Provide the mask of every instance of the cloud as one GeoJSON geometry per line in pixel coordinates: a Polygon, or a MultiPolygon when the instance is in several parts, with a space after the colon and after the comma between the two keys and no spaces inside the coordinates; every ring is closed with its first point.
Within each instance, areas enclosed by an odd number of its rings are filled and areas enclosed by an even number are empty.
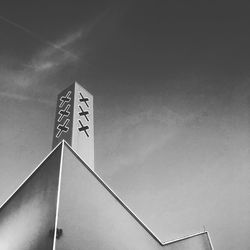
{"type": "Polygon", "coordinates": [[[87,50],[85,40],[89,37],[91,33],[98,25],[105,16],[107,16],[110,11],[109,7],[108,9],[102,12],[80,28],[73,32],[71,32],[60,39],[54,42],[45,42],[49,45],[36,54],[26,66],[32,69],[36,72],[46,72],[57,69],[68,64],[79,62],[86,62],[86,59],[84,57],[87,50]],[[76,43],[81,42],[78,44],[76,43]]]}
{"type": "Polygon", "coordinates": [[[0,96],[7,98],[10,98],[21,101],[34,100],[50,105],[51,101],[44,99],[37,99],[40,93],[46,91],[42,83],[49,77],[61,70],[66,66],[79,61],[79,57],[69,51],[69,48],[73,50],[75,42],[82,38],[82,31],[78,29],[78,31],[70,33],[54,43],[54,46],[47,46],[33,55],[27,63],[23,63],[16,58],[6,57],[2,57],[0,64],[0,76],[1,80],[0,91],[0,96]]]}
{"type": "Polygon", "coordinates": [[[74,34],[62,39],[59,43],[48,41],[48,40],[42,37],[37,33],[31,30],[30,30],[24,26],[9,19],[1,15],[0,14],[0,19],[5,22],[19,29],[28,34],[32,37],[47,45],[47,47],[44,52],[48,52],[48,55],[57,51],[61,52],[61,54],[66,54],[72,57],[76,57],[73,53],[68,50],[67,51],[64,47],[69,44],[74,42],[77,39],[81,37],[81,32],[74,33],[74,34]]]}
{"type": "MultiPolygon", "coordinates": [[[[6,56],[2,56],[0,62],[0,77],[1,81],[0,88],[0,96],[17,99],[25,101],[30,94],[30,99],[34,99],[34,97],[44,94],[49,95],[54,91],[54,92],[58,91],[54,82],[60,77],[60,73],[67,67],[76,64],[86,63],[85,55],[90,50],[86,46],[86,39],[88,39],[94,29],[100,24],[102,19],[109,13],[109,8],[88,21],[79,28],[73,31],[67,33],[56,41],[50,41],[43,38],[38,34],[12,21],[0,16],[1,19],[12,25],[40,41],[45,45],[35,53],[31,55],[29,60],[23,61],[22,58],[6,56]]],[[[44,102],[48,102],[45,99],[44,102]]]]}
{"type": "Polygon", "coordinates": [[[55,46],[58,48],[61,48],[71,44],[78,40],[82,37],[83,33],[83,31],[84,30],[80,29],[79,30],[65,37],[61,40],[56,43],[55,42],[55,46]]]}
{"type": "Polygon", "coordinates": [[[49,46],[43,49],[34,56],[31,60],[26,66],[31,69],[33,69],[36,73],[43,72],[48,72],[49,70],[53,70],[61,66],[65,66],[66,64],[75,62],[79,61],[80,57],[72,52],[71,52],[75,43],[82,38],[83,31],[81,29],[69,34],[65,36],[61,39],[53,43],[53,46],[49,46]]]}
{"type": "Polygon", "coordinates": [[[5,68],[3,64],[1,68],[0,67],[1,86],[1,87],[5,86],[6,87],[5,90],[10,89],[11,89],[14,87],[18,87],[25,88],[31,85],[32,79],[30,74],[27,70],[17,69],[11,69],[11,66],[5,68]]]}

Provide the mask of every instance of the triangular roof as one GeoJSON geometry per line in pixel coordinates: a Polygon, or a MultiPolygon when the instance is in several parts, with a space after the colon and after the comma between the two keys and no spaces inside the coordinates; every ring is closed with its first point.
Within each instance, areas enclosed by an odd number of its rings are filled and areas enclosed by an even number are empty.
{"type": "Polygon", "coordinates": [[[13,194],[0,209],[0,249],[22,250],[33,249],[52,249],[62,250],[75,249],[89,249],[102,250],[117,249],[121,250],[126,249],[132,249],[145,250],[149,249],[188,250],[209,250],[213,249],[210,241],[208,232],[203,232],[170,242],[164,242],[159,239],[112,190],[97,174],[86,165],[72,148],[64,141],[56,147],[13,194]],[[54,235],[54,228],[62,229],[60,237],[56,240],[56,235],[54,235]],[[8,246],[9,248],[4,247],[8,239],[12,239],[8,246]],[[32,223],[32,227],[26,227],[32,223]],[[19,242],[18,246],[15,242],[19,242]]]}

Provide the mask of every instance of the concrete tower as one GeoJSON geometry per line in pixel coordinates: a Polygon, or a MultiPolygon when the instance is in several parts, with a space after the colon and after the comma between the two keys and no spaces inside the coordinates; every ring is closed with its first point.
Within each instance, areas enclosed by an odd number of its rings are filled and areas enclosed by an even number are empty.
{"type": "Polygon", "coordinates": [[[54,131],[52,148],[53,148],[64,139],[77,153],[88,166],[94,171],[94,140],[93,107],[93,96],[86,90],[82,86],[75,82],[75,83],[71,85],[60,93],[59,94],[57,100],[57,106],[56,111],[54,131]]]}
{"type": "Polygon", "coordinates": [[[139,250],[213,250],[208,232],[201,232],[171,241],[161,241],[110,188],[93,170],[94,166],[93,109],[93,96],[75,82],[68,88],[61,92],[58,97],[53,143],[54,148],[50,153],[33,172],[29,175],[0,208],[0,250],[67,250],[72,249],[105,250],[115,249],[124,250],[132,249],[139,250]]]}

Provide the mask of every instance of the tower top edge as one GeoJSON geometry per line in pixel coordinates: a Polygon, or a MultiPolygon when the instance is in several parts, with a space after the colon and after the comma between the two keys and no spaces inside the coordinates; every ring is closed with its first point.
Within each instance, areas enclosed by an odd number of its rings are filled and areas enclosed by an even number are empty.
{"type": "Polygon", "coordinates": [[[70,84],[65,88],[61,90],[58,94],[59,97],[64,91],[68,89],[72,89],[76,90],[77,87],[82,89],[88,93],[89,95],[93,97],[93,94],[88,91],[85,86],[84,86],[78,82],[76,81],[74,81],[74,82],[70,84]]]}
{"type": "Polygon", "coordinates": [[[93,97],[93,94],[88,91],[85,86],[84,86],[80,83],[76,81],[73,81],[75,82],[71,85],[74,85],[76,87],[77,86],[84,89],[87,93],[93,97]]]}

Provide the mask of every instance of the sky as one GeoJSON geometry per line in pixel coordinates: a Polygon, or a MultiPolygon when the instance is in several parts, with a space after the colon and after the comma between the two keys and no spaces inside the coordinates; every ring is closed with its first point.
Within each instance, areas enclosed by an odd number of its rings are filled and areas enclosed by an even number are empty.
{"type": "Polygon", "coordinates": [[[167,0],[163,1],[93,1],[75,3],[68,1],[40,2],[6,1],[0,8],[0,156],[1,160],[0,177],[0,204],[8,197],[51,150],[57,94],[76,80],[94,96],[95,128],[95,170],[119,196],[163,241],[206,230],[210,232],[214,248],[224,250],[249,249],[250,204],[249,199],[250,183],[249,156],[250,88],[250,48],[249,16],[250,4],[246,1],[167,0]]]}

